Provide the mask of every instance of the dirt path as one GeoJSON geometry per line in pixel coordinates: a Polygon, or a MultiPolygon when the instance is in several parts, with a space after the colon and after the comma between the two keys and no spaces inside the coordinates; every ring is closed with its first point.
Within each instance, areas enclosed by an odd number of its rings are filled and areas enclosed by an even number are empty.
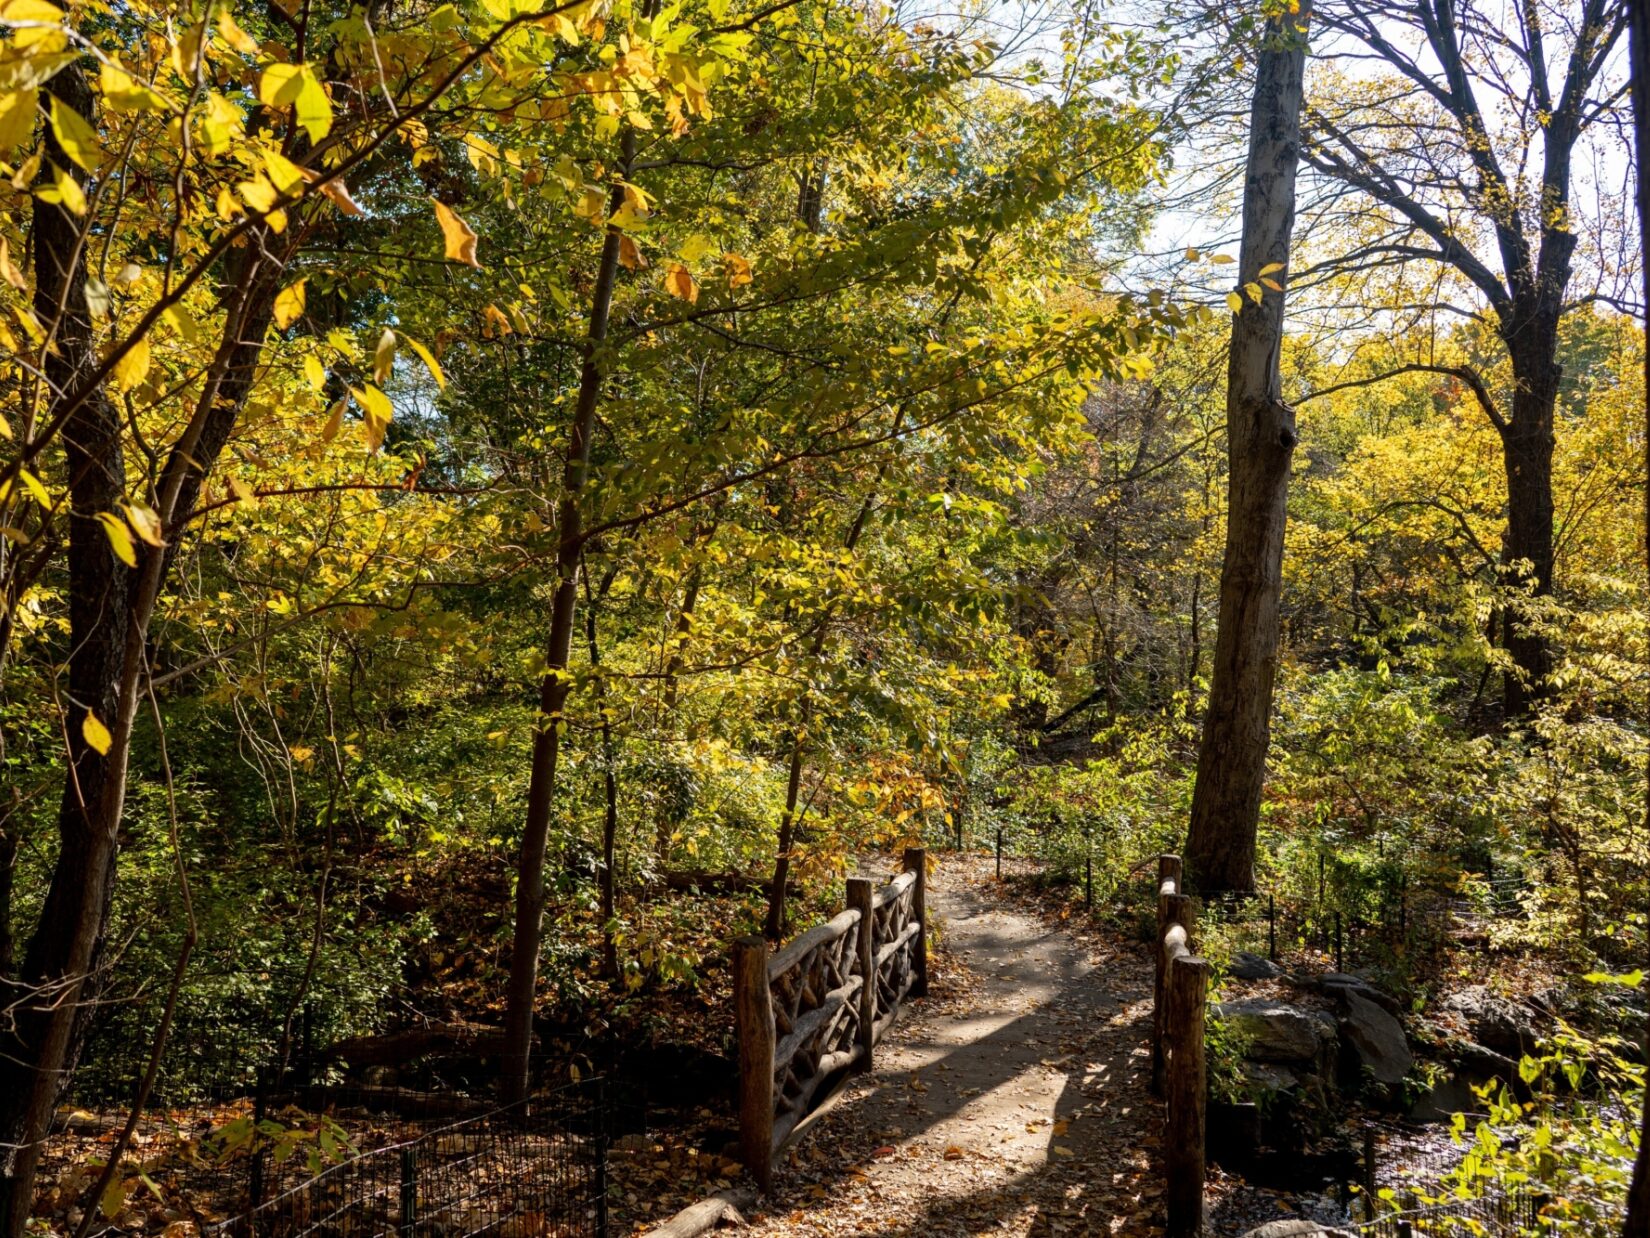
{"type": "Polygon", "coordinates": [[[1023,1235],[1144,1233],[1162,1223],[1150,1168],[1160,1117],[1146,1090],[1151,978],[1144,952],[1084,940],[995,894],[984,862],[947,858],[930,880],[930,903],[948,952],[928,999],[912,1003],[878,1051],[874,1073],[860,1077],[792,1151],[778,1174],[768,1213],[753,1219],[753,1233],[768,1235],[1023,1235]]]}

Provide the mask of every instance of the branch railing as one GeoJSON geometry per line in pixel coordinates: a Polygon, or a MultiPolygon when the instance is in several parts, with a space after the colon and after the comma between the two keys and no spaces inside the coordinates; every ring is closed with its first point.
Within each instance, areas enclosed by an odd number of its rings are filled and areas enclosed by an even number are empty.
{"type": "Polygon", "coordinates": [[[1158,864],[1157,931],[1154,944],[1155,972],[1152,1042],[1152,1091],[1165,1100],[1166,1238],[1188,1238],[1202,1231],[1207,1087],[1204,1028],[1210,969],[1208,962],[1192,953],[1191,940],[1195,922],[1194,901],[1182,892],[1182,862],[1178,855],[1161,855],[1158,864]]]}
{"type": "Polygon", "coordinates": [[[846,910],[804,933],[770,956],[762,937],[742,937],[733,944],[735,1009],[739,1048],[739,1111],[743,1162],[765,1190],[770,1185],[773,1159],[798,1132],[849,1068],[871,1069],[875,1045],[891,1027],[906,996],[922,996],[927,989],[926,860],[922,847],[905,851],[902,872],[880,887],[864,876],[848,879],[846,910]]]}

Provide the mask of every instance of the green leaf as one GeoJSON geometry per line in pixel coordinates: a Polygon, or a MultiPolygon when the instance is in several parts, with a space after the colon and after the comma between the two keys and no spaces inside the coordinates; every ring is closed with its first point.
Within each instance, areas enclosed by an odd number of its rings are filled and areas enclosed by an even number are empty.
{"type": "Polygon", "coordinates": [[[106,1219],[113,1220],[120,1213],[124,1206],[127,1192],[127,1184],[116,1174],[110,1181],[100,1199],[100,1208],[106,1219]]]}

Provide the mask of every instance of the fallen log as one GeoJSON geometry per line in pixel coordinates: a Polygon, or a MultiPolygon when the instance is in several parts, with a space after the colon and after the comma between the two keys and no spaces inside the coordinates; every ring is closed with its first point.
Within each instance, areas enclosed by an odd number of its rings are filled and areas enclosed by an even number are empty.
{"type": "Polygon", "coordinates": [[[454,1053],[481,1056],[503,1053],[505,1047],[503,1030],[488,1025],[463,1023],[432,1023],[400,1031],[352,1038],[335,1042],[322,1055],[329,1060],[341,1060],[353,1069],[378,1066],[398,1066],[433,1053],[454,1053]]]}
{"type": "Polygon", "coordinates": [[[663,1224],[644,1233],[641,1238],[694,1238],[725,1221],[736,1226],[742,1226],[746,1223],[740,1209],[749,1209],[755,1205],[756,1192],[749,1188],[740,1187],[723,1190],[684,1209],[663,1224]]]}
{"type": "MultiPolygon", "coordinates": [[[[666,870],[648,884],[653,887],[679,891],[695,890],[705,894],[742,893],[752,891],[768,892],[772,884],[771,877],[747,874],[732,870],[722,871],[690,870],[666,870]]],[[[795,882],[787,882],[787,894],[792,895],[799,893],[795,882]]]]}

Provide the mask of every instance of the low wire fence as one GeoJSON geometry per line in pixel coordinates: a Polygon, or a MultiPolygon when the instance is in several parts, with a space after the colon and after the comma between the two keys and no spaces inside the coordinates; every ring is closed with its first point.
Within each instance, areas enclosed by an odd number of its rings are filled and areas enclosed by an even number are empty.
{"type": "Polygon", "coordinates": [[[202,1230],[234,1237],[301,1238],[306,1235],[466,1238],[493,1234],[505,1238],[606,1238],[608,1231],[607,1180],[608,1117],[601,1080],[565,1087],[522,1104],[497,1107],[367,1151],[350,1153],[316,1173],[295,1157],[279,1158],[279,1135],[252,1151],[248,1159],[246,1207],[202,1230]]]}

